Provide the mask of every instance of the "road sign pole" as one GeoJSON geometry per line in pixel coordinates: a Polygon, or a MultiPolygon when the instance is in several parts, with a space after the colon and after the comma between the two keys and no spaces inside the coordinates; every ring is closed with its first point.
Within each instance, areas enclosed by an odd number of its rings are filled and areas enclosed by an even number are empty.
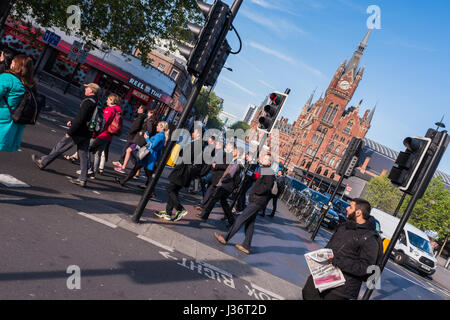
{"type": "Polygon", "coordinates": [[[76,65],[74,70],[70,78],[70,79],[67,84],[64,91],[64,94],[66,94],[69,88],[72,83],[73,79],[75,76],[79,66],[80,66],[80,62],[77,62],[77,65],[76,65]]]}

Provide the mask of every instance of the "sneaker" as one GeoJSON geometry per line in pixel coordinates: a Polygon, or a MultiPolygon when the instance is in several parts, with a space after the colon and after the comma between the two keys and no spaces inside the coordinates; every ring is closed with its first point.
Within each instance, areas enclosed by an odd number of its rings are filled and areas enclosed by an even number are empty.
{"type": "Polygon", "coordinates": [[[111,163],[113,164],[113,165],[118,167],[122,167],[122,165],[119,161],[115,161],[111,163]]]}
{"type": "Polygon", "coordinates": [[[36,166],[40,169],[43,169],[44,167],[44,165],[43,165],[41,160],[38,158],[37,158],[35,154],[32,154],[31,159],[32,157],[32,160],[36,166]]]}
{"type": "Polygon", "coordinates": [[[154,215],[158,217],[159,218],[169,221],[171,220],[171,218],[167,213],[166,211],[154,211],[154,215]]]}
{"type": "Polygon", "coordinates": [[[126,171],[120,167],[116,167],[113,169],[117,172],[124,174],[126,173],[126,171]]]}
{"type": "Polygon", "coordinates": [[[187,212],[189,211],[183,210],[181,211],[177,211],[175,218],[172,220],[175,222],[180,220],[189,213],[187,212]]]}
{"type": "Polygon", "coordinates": [[[86,181],[84,181],[77,179],[70,179],[72,180],[68,180],[72,183],[78,185],[82,187],[85,187],[86,185],[86,181]]]}
{"type": "MultiPolygon", "coordinates": [[[[94,173],[92,169],[88,169],[87,175],[88,174],[89,175],[93,175],[94,173]]],[[[77,170],[76,173],[76,174],[80,175],[81,174],[81,170],[77,170]]]]}

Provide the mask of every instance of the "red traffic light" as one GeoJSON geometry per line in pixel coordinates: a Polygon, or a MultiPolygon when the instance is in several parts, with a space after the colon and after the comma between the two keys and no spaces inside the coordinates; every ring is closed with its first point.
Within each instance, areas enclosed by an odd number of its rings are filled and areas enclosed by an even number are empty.
{"type": "Polygon", "coordinates": [[[281,100],[280,96],[275,93],[271,93],[270,95],[270,99],[272,104],[279,105],[281,101],[281,100]]]}

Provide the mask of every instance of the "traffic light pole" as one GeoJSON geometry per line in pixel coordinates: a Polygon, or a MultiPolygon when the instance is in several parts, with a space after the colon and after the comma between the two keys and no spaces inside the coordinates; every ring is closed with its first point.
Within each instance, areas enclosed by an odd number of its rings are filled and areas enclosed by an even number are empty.
{"type": "Polygon", "coordinates": [[[165,147],[161,158],[149,184],[145,190],[131,219],[135,223],[139,223],[140,219],[160,177],[170,156],[172,150],[176,143],[176,141],[172,141],[173,132],[178,130],[184,128],[196,100],[205,82],[212,65],[215,57],[231,26],[232,22],[238,11],[241,5],[243,0],[235,0],[231,8],[230,13],[211,54],[209,57],[205,67],[198,79],[190,95],[176,128],[172,133],[168,143],[165,147]]]}
{"type": "Polygon", "coordinates": [[[322,207],[320,216],[319,221],[311,237],[311,240],[314,241],[317,234],[320,229],[322,223],[325,217],[328,213],[329,209],[332,205],[334,199],[336,195],[340,185],[342,184],[344,177],[345,176],[341,176],[339,180],[338,185],[333,192],[333,193],[330,198],[328,205],[322,207]]]}
{"type": "MultiPolygon", "coordinates": [[[[447,133],[442,134],[442,135],[437,148],[428,167],[427,167],[424,175],[420,181],[419,186],[417,190],[412,197],[394,233],[380,264],[380,277],[385,267],[403,229],[410,216],[415,205],[418,200],[422,190],[427,187],[426,184],[430,177],[432,177],[439,161],[440,161],[441,154],[445,148],[444,144],[445,144],[448,137],[447,133]]],[[[368,288],[364,294],[361,300],[369,300],[374,290],[368,288]]]]}
{"type": "Polygon", "coordinates": [[[403,194],[393,215],[395,217],[397,217],[399,211],[406,197],[406,193],[404,191],[403,194]]]}

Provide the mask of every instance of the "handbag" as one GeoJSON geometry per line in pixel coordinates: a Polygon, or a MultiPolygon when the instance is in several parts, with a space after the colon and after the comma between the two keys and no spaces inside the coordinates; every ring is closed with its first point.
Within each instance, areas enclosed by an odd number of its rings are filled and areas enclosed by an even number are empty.
{"type": "Polygon", "coordinates": [[[153,144],[149,143],[148,144],[144,146],[137,149],[136,156],[138,160],[143,160],[150,152],[150,150],[152,145],[153,144]]]}

